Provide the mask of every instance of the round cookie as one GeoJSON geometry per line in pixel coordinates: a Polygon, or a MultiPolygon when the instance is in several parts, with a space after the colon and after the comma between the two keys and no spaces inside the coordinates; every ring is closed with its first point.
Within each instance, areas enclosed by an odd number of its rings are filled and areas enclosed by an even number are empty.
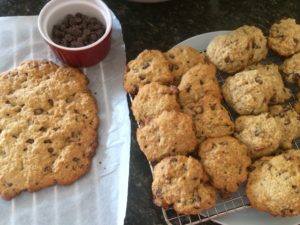
{"type": "Polygon", "coordinates": [[[259,70],[247,70],[228,77],[222,87],[222,92],[225,99],[228,104],[238,113],[243,115],[246,114],[256,114],[268,111],[268,105],[273,95],[274,91],[270,88],[271,84],[265,80],[259,70]]]}
{"type": "Polygon", "coordinates": [[[276,119],[267,113],[263,113],[259,115],[253,115],[241,116],[236,119],[235,124],[235,137],[239,139],[243,143],[247,145],[249,153],[252,158],[257,158],[262,156],[266,156],[271,154],[277,150],[280,144],[283,134],[283,129],[280,123],[277,123],[276,119]]]}
{"type": "Polygon", "coordinates": [[[197,102],[205,95],[213,95],[218,98],[222,99],[221,91],[220,87],[216,78],[216,67],[212,64],[198,64],[192,68],[187,72],[183,75],[182,79],[178,87],[179,91],[179,100],[181,105],[186,105],[192,103],[197,102]]]}
{"type": "Polygon", "coordinates": [[[172,73],[175,78],[175,84],[178,85],[184,73],[194,66],[200,63],[200,64],[204,64],[206,63],[205,54],[199,52],[195,49],[189,46],[175,46],[166,52],[165,55],[167,58],[170,64],[170,69],[172,73]]]}
{"type": "Polygon", "coordinates": [[[88,82],[86,76],[76,69],[68,67],[60,67],[49,61],[27,61],[16,68],[0,75],[0,88],[1,92],[0,103],[0,194],[4,199],[9,200],[23,191],[33,192],[54,184],[70,184],[88,172],[97,144],[97,128],[99,122],[96,103],[87,86],[88,82]]]}
{"type": "Polygon", "coordinates": [[[195,125],[196,131],[196,135],[199,142],[202,142],[205,138],[210,137],[219,137],[229,135],[233,133],[234,129],[234,124],[231,120],[228,112],[225,108],[221,103],[220,99],[214,96],[210,95],[206,95],[197,102],[185,105],[182,105],[184,112],[192,116],[195,125]]]}
{"type": "Polygon", "coordinates": [[[284,77],[288,82],[293,83],[299,86],[300,86],[300,53],[298,53],[289,58],[284,61],[280,68],[283,72],[284,73],[284,77]]]}
{"type": "Polygon", "coordinates": [[[160,84],[156,82],[153,82],[142,87],[132,102],[132,110],[136,121],[145,123],[150,120],[159,115],[164,111],[173,111],[171,110],[179,111],[180,109],[179,103],[177,101],[177,97],[178,89],[174,86],[170,87],[160,84]]]}
{"type": "Polygon", "coordinates": [[[279,55],[284,56],[290,56],[300,51],[300,26],[296,23],[295,19],[287,18],[288,19],[283,19],[279,21],[279,22],[272,25],[269,32],[268,42],[268,46],[274,51],[278,53],[279,55]]]}
{"type": "Polygon", "coordinates": [[[174,77],[171,73],[169,67],[169,63],[163,53],[157,50],[145,50],[139,54],[136,59],[133,60],[128,63],[124,76],[124,88],[127,92],[131,94],[135,94],[138,92],[139,88],[147,84],[152,82],[156,82],[168,85],[173,83],[174,77]]]}
{"type": "Polygon", "coordinates": [[[251,160],[247,152],[247,147],[236,139],[230,136],[226,136],[222,137],[214,138],[209,138],[204,141],[200,146],[199,151],[199,156],[203,165],[205,171],[211,179],[213,186],[219,190],[223,193],[232,193],[238,190],[239,185],[247,179],[247,175],[248,173],[247,168],[251,165],[251,160]]]}
{"type": "Polygon", "coordinates": [[[152,192],[155,204],[160,207],[167,208],[171,206],[174,208],[177,213],[189,215],[194,214],[199,214],[202,210],[210,208],[214,206],[216,201],[216,192],[214,188],[207,183],[207,176],[204,172],[202,166],[199,161],[191,157],[181,156],[173,156],[164,159],[155,166],[153,174],[152,192]]]}
{"type": "Polygon", "coordinates": [[[285,149],[288,149],[292,147],[292,141],[300,137],[300,116],[291,105],[275,105],[271,107],[270,108],[270,113],[283,128],[283,133],[281,141],[280,146],[285,149]]]}
{"type": "Polygon", "coordinates": [[[296,150],[290,150],[285,153],[272,157],[264,157],[261,159],[256,161],[252,167],[252,172],[249,173],[249,176],[246,189],[246,193],[252,207],[258,210],[272,214],[274,216],[294,216],[300,214],[300,175],[299,171],[300,165],[300,151],[296,150]]]}
{"type": "Polygon", "coordinates": [[[191,153],[195,149],[197,142],[196,136],[194,130],[192,119],[189,115],[179,112],[174,111],[170,112],[165,111],[160,115],[154,119],[148,124],[143,127],[137,129],[137,140],[141,149],[144,153],[149,161],[157,161],[167,156],[174,155],[185,155],[191,153]]]}
{"type": "Polygon", "coordinates": [[[254,64],[254,65],[247,67],[246,70],[258,70],[259,74],[262,76],[262,80],[268,89],[272,92],[269,104],[279,104],[284,102],[292,97],[291,90],[285,87],[281,75],[279,71],[278,65],[274,64],[254,64]]]}
{"type": "Polygon", "coordinates": [[[252,64],[258,62],[266,57],[267,53],[267,49],[266,45],[267,41],[262,32],[259,28],[252,26],[247,26],[245,25],[224,35],[220,35],[214,38],[209,44],[207,48],[207,54],[210,60],[216,65],[219,70],[229,73],[234,73],[239,71],[243,69],[247,66],[252,64]]]}

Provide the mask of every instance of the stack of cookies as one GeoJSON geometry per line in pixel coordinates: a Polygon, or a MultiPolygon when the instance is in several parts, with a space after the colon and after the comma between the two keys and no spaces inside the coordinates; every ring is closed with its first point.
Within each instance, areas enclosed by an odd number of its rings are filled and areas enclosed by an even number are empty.
{"type": "Polygon", "coordinates": [[[261,30],[254,26],[243,26],[227,34],[215,37],[209,44],[206,53],[200,52],[188,46],[176,46],[164,53],[158,50],[145,50],[128,63],[124,78],[124,89],[134,97],[132,104],[133,115],[140,126],[137,131],[137,140],[141,149],[147,158],[154,166],[152,190],[155,205],[165,208],[173,207],[178,214],[198,214],[203,210],[215,206],[218,194],[222,199],[237,191],[240,185],[247,181],[246,193],[253,208],[278,216],[290,216],[300,214],[300,152],[292,149],[292,144],[300,135],[300,103],[296,102],[293,107],[286,102],[292,97],[291,85],[300,85],[300,26],[292,19],[283,19],[271,27],[269,37],[266,38],[261,30]],[[267,58],[269,48],[284,57],[291,56],[280,65],[272,63],[266,64],[261,61],[267,58]],[[221,87],[216,77],[218,72],[227,77],[221,87]],[[230,115],[235,115],[233,119],[230,115]]]}

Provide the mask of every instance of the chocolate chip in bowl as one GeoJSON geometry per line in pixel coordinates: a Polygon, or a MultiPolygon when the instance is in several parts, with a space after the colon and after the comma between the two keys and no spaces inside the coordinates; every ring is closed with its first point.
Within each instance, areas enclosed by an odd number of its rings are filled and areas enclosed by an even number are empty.
{"type": "Polygon", "coordinates": [[[53,26],[52,33],[52,40],[57,44],[67,47],[79,47],[86,46],[95,42],[101,38],[105,32],[105,26],[100,20],[95,17],[90,17],[77,11],[76,15],[69,14],[64,18],[62,22],[53,26]]]}
{"type": "Polygon", "coordinates": [[[102,0],[91,0],[87,1],[77,0],[51,0],[44,6],[39,15],[38,20],[38,26],[40,34],[59,59],[64,63],[70,66],[77,67],[86,67],[94,65],[103,60],[107,55],[110,49],[111,44],[112,24],[112,16],[110,10],[102,0]]]}

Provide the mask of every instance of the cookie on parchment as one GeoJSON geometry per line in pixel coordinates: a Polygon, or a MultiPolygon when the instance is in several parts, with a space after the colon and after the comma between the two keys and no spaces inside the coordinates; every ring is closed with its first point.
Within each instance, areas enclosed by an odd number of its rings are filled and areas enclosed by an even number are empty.
{"type": "Polygon", "coordinates": [[[268,113],[264,113],[257,115],[251,115],[241,116],[236,119],[235,124],[235,137],[239,139],[242,143],[246,144],[248,148],[249,154],[252,158],[256,158],[269,155],[276,151],[279,147],[281,142],[282,136],[284,135],[283,128],[280,123],[277,122],[275,118],[268,113]]]}
{"type": "Polygon", "coordinates": [[[216,192],[214,188],[207,183],[207,176],[204,172],[201,163],[197,160],[191,157],[181,156],[173,156],[164,159],[155,166],[153,174],[152,192],[155,204],[160,207],[167,208],[172,205],[177,213],[189,215],[192,214],[199,214],[202,210],[210,208],[214,206],[216,201],[216,192]]]}
{"type": "Polygon", "coordinates": [[[139,54],[136,59],[133,60],[128,63],[126,69],[124,76],[124,88],[127,92],[131,94],[135,94],[138,92],[139,88],[147,84],[152,82],[156,82],[168,85],[173,83],[174,77],[171,73],[169,67],[169,63],[163,53],[158,50],[145,50],[139,54]]]}
{"type": "Polygon", "coordinates": [[[212,137],[219,137],[229,135],[233,133],[234,129],[234,124],[231,119],[228,112],[225,107],[221,104],[221,100],[213,95],[206,95],[197,102],[185,105],[182,105],[184,112],[192,116],[193,120],[196,130],[196,135],[199,142],[202,142],[205,138],[212,137]]]}
{"type": "Polygon", "coordinates": [[[0,103],[0,194],[4,199],[9,200],[23,191],[33,192],[54,184],[70,184],[88,172],[97,144],[97,131],[98,121],[96,102],[88,89],[86,76],[76,69],[65,67],[60,67],[49,61],[27,61],[16,68],[0,75],[0,88],[1,92],[0,103]]]}
{"type": "Polygon", "coordinates": [[[164,111],[158,117],[154,119],[146,125],[142,127],[137,129],[137,140],[141,149],[144,153],[149,161],[158,161],[167,156],[174,155],[186,155],[192,152],[196,148],[197,141],[192,120],[190,116],[184,113],[173,111],[170,112],[164,111]]]}
{"type": "Polygon", "coordinates": [[[258,62],[266,57],[267,53],[267,48],[266,46],[267,42],[265,37],[260,29],[254,26],[249,26],[245,25],[224,35],[219,35],[212,40],[209,44],[207,48],[207,54],[210,60],[216,65],[219,70],[229,73],[233,73],[237,72],[254,63],[258,62]]]}
{"type": "Polygon", "coordinates": [[[178,91],[177,87],[173,86],[169,87],[169,86],[162,85],[156,82],[149,83],[142,87],[132,102],[132,110],[136,121],[145,123],[158,116],[164,111],[173,111],[171,110],[179,111],[180,109],[179,103],[177,101],[178,95],[177,97],[178,91]]]}
{"type": "Polygon", "coordinates": [[[199,149],[199,156],[203,165],[205,171],[211,179],[213,186],[225,194],[228,193],[232,193],[238,190],[239,185],[244,182],[247,178],[248,173],[247,168],[251,165],[251,160],[248,154],[247,150],[247,146],[243,144],[235,138],[228,136],[213,138],[209,138],[202,142],[199,149]]]}
{"type": "Polygon", "coordinates": [[[300,116],[291,105],[275,105],[271,107],[270,108],[270,113],[283,128],[283,134],[280,145],[282,147],[285,149],[288,149],[292,147],[292,141],[300,137],[300,116]]]}
{"type": "Polygon", "coordinates": [[[300,86],[300,53],[298,53],[289,58],[284,61],[280,68],[283,72],[284,73],[284,77],[288,82],[293,83],[299,86],[300,86]]]}
{"type": "Polygon", "coordinates": [[[271,49],[279,54],[279,55],[284,56],[290,56],[296,53],[300,52],[300,25],[296,23],[296,20],[291,18],[285,18],[287,19],[283,19],[276,23],[272,25],[269,32],[268,41],[268,45],[271,49]]]}
{"type": "Polygon", "coordinates": [[[216,67],[210,63],[205,64],[199,64],[195,66],[183,75],[182,79],[178,87],[179,91],[179,100],[181,105],[185,105],[197,102],[205,95],[213,95],[218,98],[222,99],[221,91],[220,87],[216,78],[216,67]]]}
{"type": "Polygon", "coordinates": [[[195,49],[189,46],[175,46],[166,52],[165,54],[170,64],[170,69],[172,73],[175,78],[175,82],[176,86],[180,82],[181,78],[185,72],[186,72],[194,66],[200,63],[205,65],[206,61],[205,54],[199,52],[195,49]]]}
{"type": "Polygon", "coordinates": [[[285,153],[271,157],[264,157],[256,161],[252,166],[252,172],[249,173],[249,176],[246,189],[246,193],[252,207],[258,210],[272,214],[274,216],[294,216],[300,214],[300,175],[299,171],[300,165],[300,151],[296,150],[290,150],[285,153]]]}

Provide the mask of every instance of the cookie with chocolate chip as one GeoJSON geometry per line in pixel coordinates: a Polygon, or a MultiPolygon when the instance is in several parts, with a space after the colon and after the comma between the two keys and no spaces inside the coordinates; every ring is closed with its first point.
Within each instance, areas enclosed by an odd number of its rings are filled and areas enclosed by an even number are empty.
{"type": "Polygon", "coordinates": [[[124,76],[124,88],[128,93],[132,94],[136,94],[140,88],[146,84],[153,82],[157,82],[161,84],[169,85],[174,81],[174,77],[171,73],[169,67],[169,63],[163,53],[158,50],[145,50],[139,54],[136,59],[133,60],[128,63],[126,69],[124,76]]]}
{"type": "Polygon", "coordinates": [[[276,105],[271,107],[270,108],[270,113],[283,128],[283,135],[280,144],[281,148],[288,149],[292,147],[292,141],[300,137],[300,116],[291,105],[276,105]]]}
{"type": "Polygon", "coordinates": [[[165,208],[172,206],[177,213],[189,215],[194,214],[198,214],[205,209],[213,207],[216,201],[216,192],[214,188],[207,183],[207,176],[204,172],[201,163],[197,160],[191,157],[181,156],[173,156],[164,159],[155,166],[153,176],[152,190],[154,202],[157,206],[165,208]]]}
{"type": "Polygon", "coordinates": [[[194,66],[200,63],[200,64],[204,64],[206,63],[205,54],[199,52],[195,49],[189,46],[175,46],[166,52],[165,54],[167,58],[170,63],[170,69],[172,73],[175,78],[175,84],[179,84],[181,78],[185,72],[186,72],[194,66]]]}
{"type": "Polygon", "coordinates": [[[0,102],[0,196],[7,200],[11,199],[23,191],[33,192],[54,184],[70,184],[88,172],[97,144],[97,129],[99,121],[97,114],[96,102],[89,90],[86,76],[76,69],[68,67],[61,67],[49,61],[28,61],[13,69],[0,75],[0,87],[1,93],[0,102]]]}
{"type": "Polygon", "coordinates": [[[173,111],[169,112],[164,110],[158,117],[154,119],[144,126],[137,129],[137,140],[139,145],[141,149],[144,153],[149,161],[158,161],[167,156],[174,155],[186,155],[192,152],[196,148],[197,141],[192,120],[190,116],[184,113],[173,111]]]}
{"type": "Polygon", "coordinates": [[[164,111],[179,111],[180,107],[178,101],[177,102],[178,89],[174,86],[169,87],[169,86],[162,85],[156,82],[149,83],[142,87],[132,102],[132,110],[136,121],[140,122],[145,123],[158,116],[164,111]]]}
{"type": "Polygon", "coordinates": [[[204,141],[200,146],[199,151],[199,156],[203,165],[205,171],[210,178],[214,187],[221,191],[223,193],[232,193],[238,190],[240,184],[246,181],[248,173],[247,168],[251,165],[251,160],[248,154],[247,150],[247,146],[243,144],[235,138],[228,136],[213,138],[209,138],[204,141]]]}
{"type": "Polygon", "coordinates": [[[290,56],[296,53],[300,52],[300,25],[296,23],[296,20],[291,18],[285,18],[287,19],[283,19],[278,22],[273,24],[270,29],[268,39],[268,45],[271,49],[279,54],[279,55],[284,56],[290,56]]]}
{"type": "Polygon", "coordinates": [[[207,54],[210,60],[216,65],[219,70],[229,73],[234,73],[240,71],[246,67],[254,63],[258,62],[266,57],[267,53],[267,42],[265,37],[260,29],[254,26],[248,26],[246,25],[232,31],[227,34],[221,35],[216,36],[209,44],[207,48],[207,54]]]}
{"type": "Polygon", "coordinates": [[[193,121],[195,125],[196,131],[196,135],[199,142],[202,142],[205,138],[212,137],[219,137],[229,135],[233,133],[234,129],[234,124],[231,119],[228,112],[225,107],[221,104],[221,100],[213,95],[206,95],[197,102],[189,103],[191,104],[182,105],[184,112],[192,116],[193,121]]]}
{"type": "Polygon", "coordinates": [[[205,95],[212,95],[218,98],[222,99],[221,91],[220,87],[216,78],[216,68],[213,64],[209,63],[207,64],[199,64],[195,66],[189,70],[184,74],[180,83],[178,87],[179,91],[179,100],[181,105],[186,105],[197,102],[205,95]]]}
{"type": "Polygon", "coordinates": [[[300,165],[300,151],[296,150],[290,150],[285,153],[271,157],[264,157],[256,161],[252,166],[249,176],[246,189],[246,193],[252,207],[260,211],[264,211],[274,216],[294,216],[300,214],[300,175],[299,171],[300,165]]]}
{"type": "Polygon", "coordinates": [[[284,61],[280,68],[282,71],[284,75],[284,78],[289,82],[297,85],[300,86],[300,53],[298,53],[289,58],[284,61]]]}
{"type": "Polygon", "coordinates": [[[249,153],[252,158],[256,158],[269,155],[276,151],[279,147],[281,142],[282,136],[284,135],[283,128],[280,123],[277,122],[275,118],[268,113],[263,113],[258,115],[253,115],[241,116],[236,119],[235,124],[235,137],[239,139],[243,143],[247,145],[249,153]]]}

